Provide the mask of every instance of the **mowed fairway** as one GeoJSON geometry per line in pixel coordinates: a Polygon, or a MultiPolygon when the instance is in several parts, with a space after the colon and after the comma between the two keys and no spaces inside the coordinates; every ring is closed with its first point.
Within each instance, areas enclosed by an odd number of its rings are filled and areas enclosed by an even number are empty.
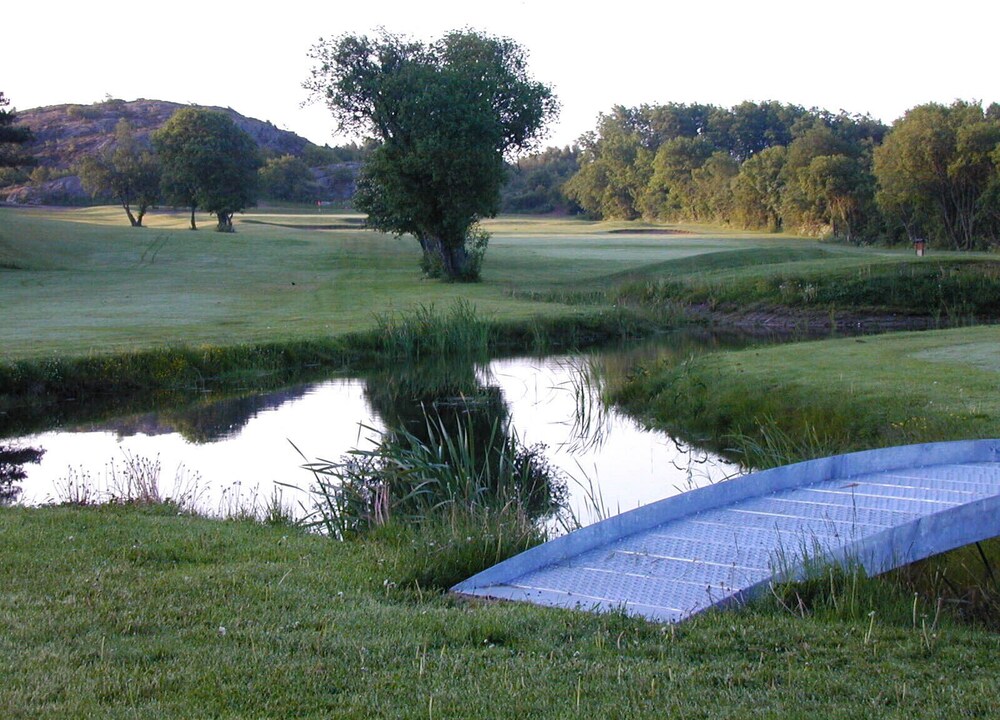
{"type": "MultiPolygon", "coordinates": [[[[411,237],[397,238],[361,229],[361,216],[305,210],[258,210],[237,218],[237,234],[216,234],[211,216],[199,216],[200,231],[189,231],[187,213],[152,213],[143,229],[129,228],[119,207],[80,209],[0,209],[0,359],[77,356],[163,346],[225,345],[327,337],[374,327],[380,316],[421,306],[447,308],[460,299],[468,300],[486,319],[525,320],[534,317],[572,317],[601,307],[580,304],[580,299],[626,282],[670,280],[707,285],[721,296],[739,283],[762,283],[769,277],[848,277],[867,274],[871,268],[913,260],[907,250],[854,247],[780,235],[753,234],[699,227],[672,229],[620,222],[592,222],[570,218],[507,216],[485,223],[492,235],[480,283],[450,284],[421,277],[418,245],[411,237]]],[[[935,258],[960,257],[954,253],[937,252],[935,258]]],[[[614,299],[596,297],[607,308],[614,299]]]]}
{"type": "Polygon", "coordinates": [[[422,305],[449,306],[459,298],[468,298],[482,315],[503,319],[575,314],[582,308],[525,299],[525,293],[553,289],[586,289],[606,277],[698,254],[777,244],[801,245],[812,241],[732,234],[704,235],[614,234],[615,224],[553,219],[500,219],[487,225],[493,236],[484,266],[484,282],[473,284],[447,284],[421,278],[417,242],[348,227],[357,217],[329,214],[256,212],[237,219],[237,234],[214,233],[210,216],[200,216],[201,230],[188,231],[186,214],[157,213],[147,216],[145,229],[128,228],[120,208],[103,207],[84,209],[0,209],[0,351],[5,359],[54,355],[74,355],[177,344],[227,344],[334,335],[373,326],[378,315],[422,305]]]}

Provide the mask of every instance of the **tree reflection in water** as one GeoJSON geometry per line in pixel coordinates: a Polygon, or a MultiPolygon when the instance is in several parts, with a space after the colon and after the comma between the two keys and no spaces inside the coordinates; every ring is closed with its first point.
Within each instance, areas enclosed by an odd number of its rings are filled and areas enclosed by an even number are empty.
{"type": "Polygon", "coordinates": [[[545,460],[544,445],[525,446],[510,423],[509,410],[499,387],[481,382],[474,363],[434,361],[371,373],[365,380],[365,398],[386,429],[378,435],[374,450],[355,451],[333,463],[310,463],[328,503],[328,518],[336,526],[327,528],[338,534],[353,534],[392,519],[405,522],[418,520],[437,509],[457,505],[483,507],[514,506],[535,520],[549,516],[561,508],[566,496],[565,478],[545,460]]]}
{"type": "Polygon", "coordinates": [[[30,463],[35,464],[40,462],[45,450],[40,448],[0,444],[0,504],[9,504],[14,502],[21,493],[21,488],[17,483],[26,478],[26,473],[23,466],[30,463]]]}

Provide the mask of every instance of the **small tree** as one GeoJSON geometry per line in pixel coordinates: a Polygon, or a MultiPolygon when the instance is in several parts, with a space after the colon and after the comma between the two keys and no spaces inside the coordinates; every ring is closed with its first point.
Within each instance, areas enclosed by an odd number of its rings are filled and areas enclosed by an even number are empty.
{"type": "Polygon", "coordinates": [[[285,155],[277,158],[269,158],[264,166],[259,169],[260,190],[262,197],[292,202],[308,202],[316,200],[317,190],[315,180],[307,165],[302,159],[289,155],[285,155]]]}
{"type": "Polygon", "coordinates": [[[115,142],[112,147],[83,159],[77,170],[84,188],[94,196],[112,197],[122,205],[132,227],[141,227],[145,213],[158,200],[160,183],[160,167],[157,157],[135,138],[133,125],[123,117],[118,123],[115,132],[115,142]]]}
{"type": "Polygon", "coordinates": [[[16,113],[14,109],[6,110],[11,102],[0,91],[0,167],[13,167],[23,165],[32,164],[31,160],[25,157],[20,151],[20,146],[32,140],[32,134],[30,128],[16,124],[16,113]]]}
{"type": "Polygon", "coordinates": [[[196,229],[195,212],[198,207],[217,216],[217,231],[233,232],[232,215],[256,203],[258,172],[261,162],[257,145],[249,135],[236,126],[230,117],[222,113],[194,108],[183,108],[175,113],[153,136],[153,143],[161,159],[162,173],[162,188],[168,201],[175,205],[189,207],[191,211],[191,228],[196,229]]]}
{"type": "Polygon", "coordinates": [[[478,220],[496,215],[505,174],[504,155],[532,147],[548,120],[558,111],[550,88],[529,78],[523,49],[511,40],[464,31],[451,33],[429,46],[384,33],[378,39],[349,35],[314,46],[311,56],[318,63],[305,87],[324,99],[343,130],[373,135],[381,142],[366,160],[358,184],[354,205],[368,214],[369,226],[398,235],[413,234],[422,245],[425,270],[454,279],[475,279],[486,237],[474,230],[478,220]]]}

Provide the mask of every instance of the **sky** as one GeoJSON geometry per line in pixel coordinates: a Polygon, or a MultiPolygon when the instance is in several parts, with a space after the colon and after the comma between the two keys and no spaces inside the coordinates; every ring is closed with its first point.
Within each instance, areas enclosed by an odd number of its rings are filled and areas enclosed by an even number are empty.
{"type": "Polygon", "coordinates": [[[444,0],[317,3],[294,0],[263,4],[180,0],[154,5],[114,0],[85,3],[60,0],[39,5],[19,1],[3,11],[5,29],[0,39],[0,89],[18,110],[65,103],[90,104],[110,96],[127,100],[141,98],[226,107],[295,132],[316,143],[338,145],[354,139],[340,134],[322,102],[303,106],[309,95],[301,86],[313,65],[307,53],[319,40],[347,33],[372,34],[379,28],[427,42],[451,30],[467,28],[515,40],[527,50],[532,77],[552,87],[563,108],[544,144],[564,146],[596,127],[597,116],[617,105],[699,102],[729,107],[746,100],[769,100],[873,116],[889,124],[917,104],[958,99],[1000,103],[995,37],[1000,21],[1000,4],[992,0],[951,0],[945,3],[893,0],[840,0],[826,4],[808,0],[686,0],[595,2],[552,0],[479,2],[444,0]]]}

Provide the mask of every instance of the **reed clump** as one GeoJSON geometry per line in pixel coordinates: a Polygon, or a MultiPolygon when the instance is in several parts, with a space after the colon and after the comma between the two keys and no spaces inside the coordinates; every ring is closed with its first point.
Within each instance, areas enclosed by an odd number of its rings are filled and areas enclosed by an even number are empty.
{"type": "Polygon", "coordinates": [[[404,427],[378,432],[372,449],[357,449],[336,461],[320,460],[303,465],[313,476],[314,507],[305,524],[341,540],[373,535],[393,537],[408,548],[398,583],[442,589],[546,539],[539,520],[557,513],[564,503],[565,479],[545,460],[543,445],[525,446],[504,422],[495,421],[483,432],[470,417],[450,423],[432,412],[425,415],[425,432],[418,434],[404,427]]]}

